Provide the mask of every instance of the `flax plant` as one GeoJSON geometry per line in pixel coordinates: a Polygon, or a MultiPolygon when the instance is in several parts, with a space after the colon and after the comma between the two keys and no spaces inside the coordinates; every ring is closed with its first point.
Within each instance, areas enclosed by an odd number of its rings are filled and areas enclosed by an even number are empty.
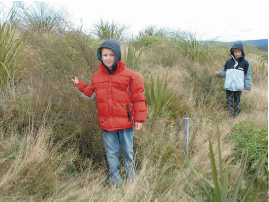
{"type": "Polygon", "coordinates": [[[146,82],[145,83],[145,94],[147,102],[148,105],[154,107],[156,111],[156,115],[161,115],[165,113],[169,110],[169,107],[172,102],[172,99],[173,95],[167,91],[167,87],[168,83],[167,78],[163,83],[160,79],[159,74],[156,80],[151,77],[150,81],[146,82]]]}
{"type": "Polygon", "coordinates": [[[133,45],[131,41],[130,43],[129,41],[128,50],[125,50],[124,55],[124,61],[127,67],[133,70],[136,70],[139,66],[140,61],[142,53],[142,50],[138,52],[137,51],[133,45]]]}

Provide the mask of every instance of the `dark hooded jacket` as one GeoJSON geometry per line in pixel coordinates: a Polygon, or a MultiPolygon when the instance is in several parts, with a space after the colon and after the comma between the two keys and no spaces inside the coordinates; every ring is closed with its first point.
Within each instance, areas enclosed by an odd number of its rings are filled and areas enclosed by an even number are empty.
{"type": "Polygon", "coordinates": [[[243,45],[242,43],[235,43],[230,50],[231,55],[230,53],[231,58],[226,62],[224,66],[223,71],[220,72],[219,77],[222,78],[226,77],[224,87],[226,90],[235,91],[243,91],[244,89],[251,90],[251,79],[252,75],[250,63],[245,59],[245,54],[244,50],[243,45]],[[242,51],[242,55],[240,58],[236,59],[234,54],[233,49],[239,49],[242,51]]]}
{"type": "Polygon", "coordinates": [[[145,122],[147,111],[144,93],[144,84],[140,75],[126,67],[121,57],[120,45],[115,39],[108,39],[97,49],[97,56],[101,62],[99,70],[93,74],[91,85],[89,85],[80,80],[76,87],[87,96],[91,97],[95,91],[98,108],[98,116],[100,128],[110,131],[132,128],[133,126],[133,121],[138,122],[145,122]],[[105,66],[101,57],[101,48],[111,48],[115,53],[115,62],[111,71],[105,66]]]}

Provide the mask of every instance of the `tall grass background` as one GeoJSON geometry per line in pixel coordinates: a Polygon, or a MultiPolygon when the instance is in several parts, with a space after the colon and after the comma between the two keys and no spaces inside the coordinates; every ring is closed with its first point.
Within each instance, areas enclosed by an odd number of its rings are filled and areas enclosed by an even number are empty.
{"type": "MultiPolygon", "coordinates": [[[[80,29],[73,28],[72,23],[67,21],[63,14],[53,10],[46,4],[39,3],[36,8],[26,9],[21,5],[12,11],[5,22],[1,22],[0,77],[0,201],[208,201],[205,192],[200,186],[199,180],[194,178],[193,169],[208,181],[221,180],[222,176],[212,174],[215,165],[223,164],[223,169],[216,167],[217,174],[223,172],[229,176],[226,200],[232,201],[240,173],[245,170],[238,192],[238,200],[247,192],[249,197],[256,194],[256,201],[267,201],[268,185],[268,173],[267,166],[268,151],[267,147],[268,133],[268,52],[263,52],[252,46],[245,44],[246,57],[250,61],[252,69],[252,90],[247,94],[242,94],[242,112],[237,119],[230,118],[226,111],[225,94],[223,87],[223,80],[214,76],[214,70],[221,70],[225,62],[229,57],[229,45],[214,43],[201,43],[191,33],[175,32],[150,26],[130,41],[121,41],[123,56],[126,63],[143,77],[145,84],[145,94],[148,101],[148,111],[147,120],[143,125],[142,131],[136,131],[134,139],[137,177],[131,182],[125,181],[121,189],[115,189],[107,183],[108,168],[100,129],[98,127],[96,103],[87,101],[79,97],[71,81],[73,75],[89,83],[92,75],[98,68],[99,61],[96,56],[97,47],[107,38],[115,36],[119,39],[123,39],[126,26],[102,21],[96,24],[94,32],[101,31],[104,35],[87,35],[80,29]],[[186,116],[190,118],[190,145],[188,158],[184,155],[183,134],[183,120],[186,116]],[[213,158],[212,152],[218,152],[221,144],[221,158],[213,158]],[[252,177],[257,170],[257,176],[249,188],[252,177]],[[259,166],[259,159],[265,156],[266,160],[259,166]],[[240,146],[254,143],[253,147],[240,146]]],[[[214,189],[210,188],[210,195],[215,196],[216,183],[214,189]]]]}

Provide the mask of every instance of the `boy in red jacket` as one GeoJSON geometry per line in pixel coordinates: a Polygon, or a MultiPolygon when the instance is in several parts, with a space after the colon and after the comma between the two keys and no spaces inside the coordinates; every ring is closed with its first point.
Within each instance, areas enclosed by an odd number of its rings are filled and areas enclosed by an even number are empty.
{"type": "Polygon", "coordinates": [[[103,131],[103,137],[106,154],[109,166],[110,167],[109,180],[112,185],[121,186],[122,182],[122,179],[119,173],[120,164],[119,161],[119,150],[120,144],[124,157],[124,167],[127,180],[135,177],[135,166],[133,152],[133,137],[134,133],[133,128],[135,122],[135,130],[141,130],[143,121],[145,122],[147,112],[144,93],[144,86],[143,81],[139,74],[127,68],[121,58],[121,50],[118,41],[112,39],[108,39],[98,48],[97,53],[98,58],[101,62],[99,70],[93,74],[91,85],[90,85],[78,80],[76,76],[72,80],[80,92],[89,97],[93,96],[94,92],[97,100],[99,126],[103,131]]]}

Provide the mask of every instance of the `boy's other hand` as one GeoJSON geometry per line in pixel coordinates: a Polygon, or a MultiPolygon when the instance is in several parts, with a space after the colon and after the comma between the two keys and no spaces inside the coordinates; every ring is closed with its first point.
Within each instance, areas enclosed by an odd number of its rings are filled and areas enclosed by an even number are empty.
{"type": "Polygon", "coordinates": [[[215,71],[215,75],[218,76],[219,76],[220,72],[219,71],[215,71]]]}
{"type": "Polygon", "coordinates": [[[248,90],[246,89],[244,89],[244,94],[247,94],[248,92],[248,90]]]}
{"type": "Polygon", "coordinates": [[[142,127],[142,123],[135,122],[135,129],[139,131],[139,129],[140,131],[142,127]]]}
{"type": "Polygon", "coordinates": [[[74,84],[75,86],[79,81],[75,75],[72,80],[71,78],[71,80],[74,84]]]}

